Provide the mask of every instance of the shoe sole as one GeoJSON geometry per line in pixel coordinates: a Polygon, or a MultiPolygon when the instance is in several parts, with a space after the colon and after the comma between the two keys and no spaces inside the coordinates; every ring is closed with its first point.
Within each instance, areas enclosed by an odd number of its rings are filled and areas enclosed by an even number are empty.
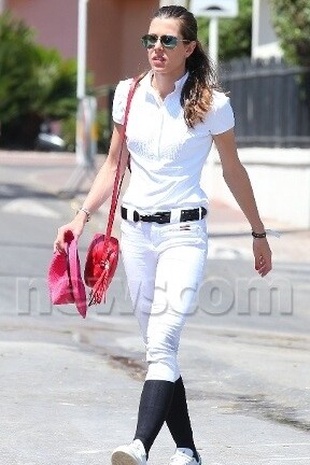
{"type": "Polygon", "coordinates": [[[112,465],[138,465],[138,461],[134,458],[126,453],[121,451],[115,451],[112,455],[111,459],[112,465]]]}

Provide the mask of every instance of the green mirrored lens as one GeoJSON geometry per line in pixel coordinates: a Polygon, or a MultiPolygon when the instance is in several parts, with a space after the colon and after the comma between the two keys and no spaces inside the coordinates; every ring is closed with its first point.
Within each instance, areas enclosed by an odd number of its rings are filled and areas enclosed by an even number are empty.
{"type": "Polygon", "coordinates": [[[158,39],[159,38],[155,35],[147,34],[143,36],[141,40],[142,40],[142,43],[145,48],[149,48],[154,47],[158,39]]]}
{"type": "Polygon", "coordinates": [[[161,40],[162,45],[167,48],[172,48],[176,47],[178,41],[177,37],[169,35],[163,35],[160,40],[161,40]]]}

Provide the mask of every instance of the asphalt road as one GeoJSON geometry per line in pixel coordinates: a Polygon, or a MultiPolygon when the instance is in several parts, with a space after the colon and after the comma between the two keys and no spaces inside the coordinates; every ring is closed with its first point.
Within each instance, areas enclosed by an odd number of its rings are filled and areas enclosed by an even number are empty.
{"type": "MultiPolygon", "coordinates": [[[[0,351],[3,376],[0,385],[2,396],[1,414],[6,428],[0,434],[0,448],[4,463],[12,465],[63,464],[109,464],[106,454],[132,431],[140,387],[145,371],[143,348],[126,290],[126,282],[121,264],[112,284],[106,304],[90,308],[86,320],[81,319],[72,306],[52,307],[48,299],[46,273],[52,253],[52,245],[57,227],[71,217],[73,212],[68,201],[62,200],[34,182],[36,173],[32,164],[1,166],[0,207],[0,351]],[[66,426],[67,417],[64,412],[53,420],[53,391],[60,404],[70,406],[70,390],[72,386],[72,415],[67,437],[76,442],[76,450],[66,442],[59,425],[66,426]],[[28,424],[35,435],[40,433],[41,443],[27,440],[25,429],[28,424]],[[30,400],[31,389],[45,394],[30,400]],[[105,418],[99,417],[103,401],[105,405],[105,418]],[[121,404],[128,414],[125,422],[120,408],[121,404]],[[67,369],[67,379],[60,378],[60,372],[67,369]],[[99,423],[105,434],[98,434],[96,427],[99,423]],[[84,404],[89,410],[90,416],[81,409],[84,404]],[[83,451],[83,439],[90,445],[83,451]],[[20,384],[19,372],[26,381],[20,384]],[[52,433],[52,441],[46,441],[52,433]]],[[[183,335],[180,358],[195,426],[197,440],[206,464],[223,465],[303,464],[310,462],[309,432],[310,428],[309,311],[309,265],[306,260],[294,259],[278,261],[271,277],[265,280],[258,279],[252,269],[252,259],[242,236],[232,237],[222,229],[221,234],[213,234],[209,262],[204,282],[183,335]]],[[[83,263],[87,246],[94,232],[104,224],[104,213],[90,224],[80,242],[80,252],[83,263]]],[[[165,431],[160,440],[151,464],[166,460],[170,443],[165,431]]],[[[50,176],[52,167],[43,168],[50,176]]]]}

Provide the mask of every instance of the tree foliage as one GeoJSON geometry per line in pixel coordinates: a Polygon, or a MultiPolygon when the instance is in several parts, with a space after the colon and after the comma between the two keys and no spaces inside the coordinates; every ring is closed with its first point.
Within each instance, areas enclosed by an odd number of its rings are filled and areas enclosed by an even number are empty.
{"type": "Polygon", "coordinates": [[[310,4],[309,0],[271,0],[271,5],[274,27],[284,53],[284,57],[288,63],[304,66],[310,66],[310,4]]]}
{"type": "Polygon", "coordinates": [[[6,13],[1,19],[0,26],[0,120],[5,123],[28,111],[32,108],[33,102],[39,97],[39,89],[37,85],[35,70],[35,65],[38,59],[38,54],[36,49],[32,42],[32,32],[21,22],[14,22],[6,13]]]}
{"type": "MultiPolygon", "coordinates": [[[[251,55],[252,16],[252,0],[239,0],[239,15],[235,18],[219,18],[219,61],[226,61],[251,55]]],[[[209,19],[204,17],[198,19],[199,29],[200,31],[199,38],[203,45],[207,45],[209,41],[209,19]]]]}
{"type": "Polygon", "coordinates": [[[58,51],[44,48],[35,43],[33,31],[21,21],[15,19],[8,13],[4,13],[0,18],[0,119],[2,126],[2,139],[18,137],[21,126],[32,126],[34,131],[38,131],[38,127],[44,119],[61,119],[67,117],[76,111],[76,62],[72,60],[63,60],[58,51]]]}

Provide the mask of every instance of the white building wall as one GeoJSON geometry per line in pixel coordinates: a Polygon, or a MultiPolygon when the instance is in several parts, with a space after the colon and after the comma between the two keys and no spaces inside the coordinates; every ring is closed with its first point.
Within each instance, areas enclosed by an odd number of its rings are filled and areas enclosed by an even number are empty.
{"type": "Polygon", "coordinates": [[[274,30],[271,19],[271,13],[269,0],[253,0],[252,25],[252,59],[261,59],[273,57],[282,57],[282,52],[279,46],[277,37],[274,30]]]}
{"type": "Polygon", "coordinates": [[[6,6],[6,0],[0,0],[0,12],[1,14],[4,10],[6,6]]]}
{"type": "MultiPolygon", "coordinates": [[[[246,169],[251,180],[256,199],[262,218],[269,218],[277,222],[289,225],[294,228],[301,228],[310,229],[310,149],[288,148],[283,149],[257,148],[239,148],[239,157],[246,169]]],[[[222,168],[216,149],[213,147],[212,151],[203,171],[201,185],[206,190],[208,197],[222,202],[234,208],[239,209],[238,205],[223,179],[222,168]]]]}

